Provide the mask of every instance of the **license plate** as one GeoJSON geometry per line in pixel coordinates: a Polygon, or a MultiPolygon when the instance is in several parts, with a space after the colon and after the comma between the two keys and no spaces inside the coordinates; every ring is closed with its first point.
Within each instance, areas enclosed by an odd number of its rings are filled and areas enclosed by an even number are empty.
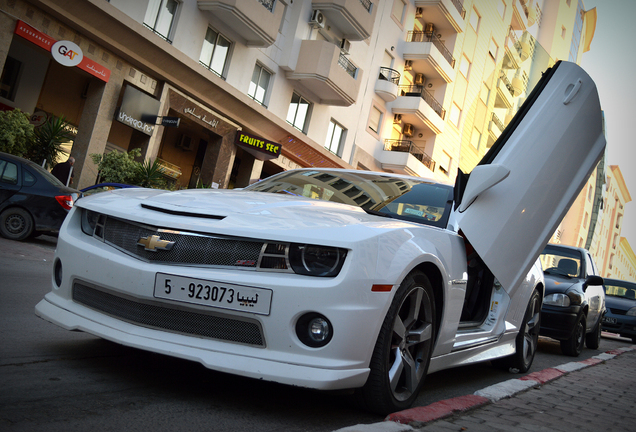
{"type": "Polygon", "coordinates": [[[603,317],[603,322],[606,323],[613,324],[617,324],[617,319],[613,317],[603,317]]]}
{"type": "Polygon", "coordinates": [[[269,315],[272,295],[272,291],[268,289],[251,287],[167,274],[157,273],[154,290],[154,297],[187,303],[264,315],[269,315]]]}

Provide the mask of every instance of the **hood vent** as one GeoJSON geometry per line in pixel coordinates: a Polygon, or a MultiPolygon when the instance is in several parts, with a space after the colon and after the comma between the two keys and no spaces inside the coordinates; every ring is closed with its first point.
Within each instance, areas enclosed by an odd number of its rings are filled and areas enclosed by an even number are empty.
{"type": "Polygon", "coordinates": [[[190,212],[177,210],[173,210],[151,205],[145,204],[141,204],[142,208],[172,215],[193,217],[221,220],[225,218],[226,216],[213,215],[209,214],[197,213],[190,212]]]}

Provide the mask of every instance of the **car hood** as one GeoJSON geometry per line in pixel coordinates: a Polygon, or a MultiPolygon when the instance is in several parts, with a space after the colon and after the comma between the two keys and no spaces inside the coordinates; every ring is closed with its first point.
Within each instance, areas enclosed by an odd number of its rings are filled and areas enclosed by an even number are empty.
{"type": "Polygon", "coordinates": [[[371,226],[379,233],[383,230],[410,227],[438,229],[434,227],[367,214],[363,209],[354,206],[287,195],[239,190],[222,190],[196,189],[173,192],[140,188],[118,190],[102,194],[97,194],[84,198],[77,203],[79,207],[151,225],[164,224],[171,227],[200,232],[213,232],[221,230],[228,235],[263,237],[274,235],[281,240],[298,238],[292,231],[305,230],[304,236],[320,239],[324,229],[343,233],[351,240],[357,236],[366,238],[369,234],[355,231],[362,226],[371,226]]]}
{"type": "Polygon", "coordinates": [[[545,283],[545,295],[556,293],[564,293],[566,292],[576,285],[581,286],[583,282],[577,278],[572,278],[562,277],[550,275],[544,275],[545,283]]]}
{"type": "Polygon", "coordinates": [[[605,297],[606,307],[623,310],[628,310],[632,308],[632,307],[636,307],[636,300],[628,299],[620,297],[610,296],[612,295],[606,295],[605,297]]]}

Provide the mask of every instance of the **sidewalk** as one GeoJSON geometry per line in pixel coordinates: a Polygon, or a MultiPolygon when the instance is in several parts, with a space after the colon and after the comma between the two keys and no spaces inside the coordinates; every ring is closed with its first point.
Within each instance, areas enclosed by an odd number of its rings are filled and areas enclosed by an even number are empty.
{"type": "Polygon", "coordinates": [[[419,407],[392,414],[384,422],[367,425],[358,425],[340,429],[334,432],[437,432],[464,431],[470,432],[517,431],[630,431],[635,429],[633,415],[636,410],[636,347],[630,346],[604,353],[584,361],[568,363],[482,389],[474,394],[434,403],[424,407],[419,407]]]}

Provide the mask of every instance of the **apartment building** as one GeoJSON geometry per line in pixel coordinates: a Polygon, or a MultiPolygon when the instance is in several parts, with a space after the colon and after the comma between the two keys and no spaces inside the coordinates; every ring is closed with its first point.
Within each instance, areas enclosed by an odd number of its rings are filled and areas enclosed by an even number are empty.
{"type": "Polygon", "coordinates": [[[585,11],[581,0],[219,0],[0,0],[0,66],[3,70],[0,97],[0,109],[19,108],[31,114],[35,125],[52,116],[65,116],[74,134],[69,153],[76,158],[75,188],[94,184],[98,172],[89,155],[140,148],[144,158],[160,162],[164,174],[177,187],[240,187],[283,170],[299,167],[336,167],[389,171],[453,182],[459,169],[468,173],[494,143],[545,69],[560,59],[578,62],[594,36],[596,10],[585,11]]]}

